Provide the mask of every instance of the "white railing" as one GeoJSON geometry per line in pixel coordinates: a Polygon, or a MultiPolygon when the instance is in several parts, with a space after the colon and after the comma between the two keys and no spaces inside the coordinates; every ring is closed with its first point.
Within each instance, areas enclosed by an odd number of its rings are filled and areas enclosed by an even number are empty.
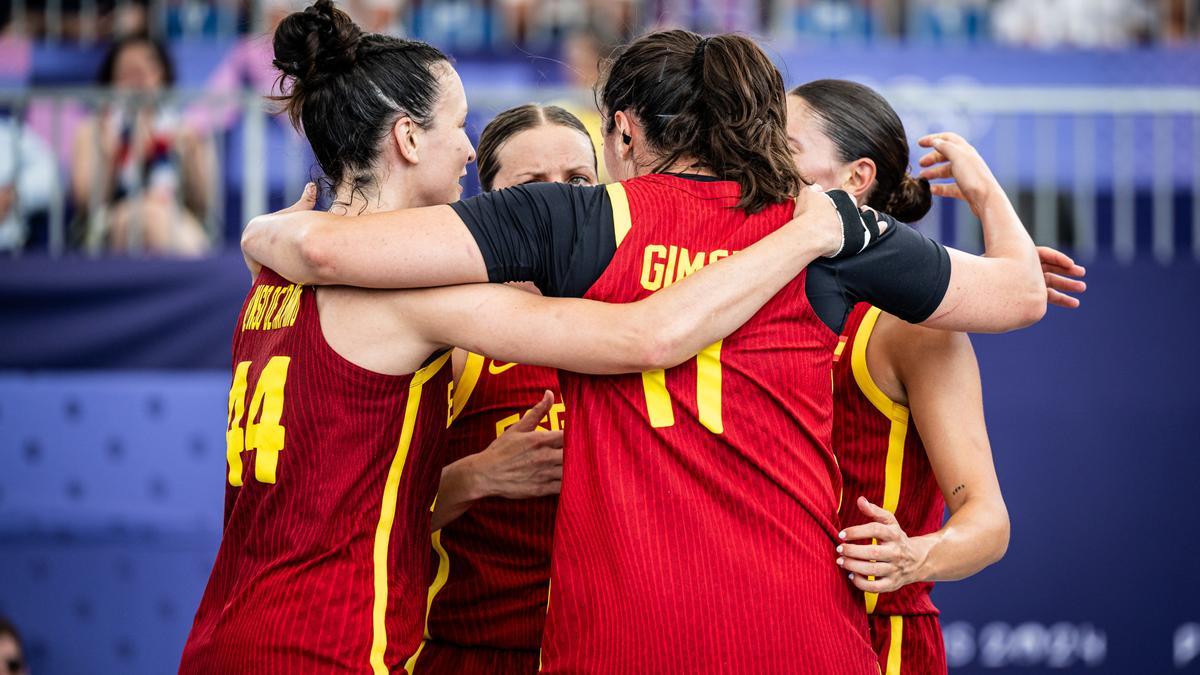
{"type": "MultiPolygon", "coordinates": [[[[1079,89],[898,86],[880,88],[905,120],[910,142],[931,131],[956,130],[979,147],[1039,243],[1071,248],[1084,260],[1106,253],[1124,261],[1148,253],[1164,263],[1184,256],[1200,260],[1200,89],[1167,88],[1079,89]],[[1182,242],[1190,242],[1190,251],[1177,251],[1182,242]]],[[[269,118],[266,101],[255,93],[221,94],[179,91],[159,103],[180,112],[181,122],[210,141],[215,150],[203,225],[211,240],[232,245],[239,226],[249,217],[291,201],[315,169],[305,143],[280,120],[269,118]],[[232,191],[241,193],[237,202],[230,203],[232,191]]],[[[135,105],[93,88],[0,92],[0,106],[18,119],[39,117],[35,127],[59,159],[59,180],[45,217],[50,251],[54,256],[77,247],[94,254],[104,249],[95,237],[70,236],[68,216],[77,211],[95,212],[104,197],[97,187],[85,209],[69,204],[70,111],[109,105],[135,105]]],[[[979,249],[979,226],[968,209],[945,200],[935,200],[934,210],[918,226],[960,248],[979,249]]],[[[497,111],[525,102],[578,99],[579,94],[557,89],[504,89],[469,86],[476,128],[497,111]]],[[[130,248],[136,250],[137,236],[130,236],[130,248]]]]}

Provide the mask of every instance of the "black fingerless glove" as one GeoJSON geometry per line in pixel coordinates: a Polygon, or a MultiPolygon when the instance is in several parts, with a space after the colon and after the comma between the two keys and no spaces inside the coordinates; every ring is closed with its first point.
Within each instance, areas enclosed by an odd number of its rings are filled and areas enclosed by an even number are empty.
{"type": "Polygon", "coordinates": [[[852,257],[862,252],[880,237],[880,228],[876,213],[872,210],[861,211],[849,193],[842,190],[830,190],[825,192],[834,204],[841,218],[843,231],[843,244],[836,254],[827,257],[837,259],[852,257]]]}

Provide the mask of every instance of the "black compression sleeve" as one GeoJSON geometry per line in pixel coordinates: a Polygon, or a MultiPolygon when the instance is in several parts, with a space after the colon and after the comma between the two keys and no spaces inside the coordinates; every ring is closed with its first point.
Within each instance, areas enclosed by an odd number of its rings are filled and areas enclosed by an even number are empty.
{"type": "Polygon", "coordinates": [[[851,258],[818,261],[810,265],[805,289],[810,302],[820,318],[835,332],[840,332],[845,320],[855,303],[866,301],[908,322],[918,323],[928,318],[941,302],[949,285],[950,263],[946,249],[909,226],[886,217],[889,229],[862,253],[851,258]]]}
{"type": "Polygon", "coordinates": [[[451,205],[473,235],[484,259],[490,282],[533,281],[545,295],[581,297],[606,268],[616,250],[611,203],[604,187],[576,187],[555,183],[537,183],[517,186],[480,195],[451,205]]]}

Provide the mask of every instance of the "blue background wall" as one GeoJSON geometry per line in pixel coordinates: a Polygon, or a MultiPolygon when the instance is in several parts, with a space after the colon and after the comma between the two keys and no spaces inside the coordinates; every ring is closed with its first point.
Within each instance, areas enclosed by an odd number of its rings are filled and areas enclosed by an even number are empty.
{"type": "MultiPolygon", "coordinates": [[[[31,347],[9,338],[35,334],[54,359],[91,349],[127,366],[169,352],[168,347],[128,350],[124,341],[149,345],[150,333],[179,346],[182,359],[202,347],[217,363],[211,370],[7,371],[0,379],[0,613],[10,614],[26,632],[36,673],[165,673],[174,669],[219,540],[228,376],[225,367],[233,313],[180,313],[179,307],[236,307],[247,282],[234,256],[178,266],[144,261],[60,261],[58,269],[34,260],[0,267],[0,330],[7,353],[31,347]],[[81,280],[35,299],[29,275],[81,280]],[[111,289],[124,274],[143,289],[136,310],[111,289]],[[47,323],[85,300],[95,313],[74,326],[47,323]],[[152,321],[144,307],[172,308],[164,320],[152,321]]],[[[1200,287],[1200,266],[1189,263],[1165,267],[1145,262],[1124,266],[1101,262],[1089,266],[1090,290],[1080,311],[1053,310],[1042,324],[1015,334],[974,338],[984,378],[987,413],[996,461],[1014,525],[1011,548],[1004,561],[967,582],[943,585],[934,595],[943,612],[951,660],[963,672],[1078,670],[1113,673],[1174,672],[1177,633],[1183,670],[1200,671],[1200,630],[1200,612],[1189,568],[1200,552],[1192,531],[1200,520],[1194,497],[1200,468],[1197,440],[1199,356],[1192,343],[1200,327],[1195,296],[1200,287]]]]}

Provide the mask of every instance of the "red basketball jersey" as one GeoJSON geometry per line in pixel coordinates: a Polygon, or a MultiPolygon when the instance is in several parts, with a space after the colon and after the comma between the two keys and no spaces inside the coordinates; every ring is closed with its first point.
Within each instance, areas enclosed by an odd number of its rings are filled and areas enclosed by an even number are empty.
{"type": "MultiPolygon", "coordinates": [[[[835,392],[834,425],[834,447],[843,474],[844,500],[841,513],[843,527],[848,527],[869,521],[855,503],[860,495],[894,514],[899,524],[910,537],[927,534],[941,528],[945,504],[920,437],[911,420],[908,408],[889,399],[874,382],[867,366],[866,353],[880,310],[864,302],[854,307],[843,331],[843,343],[838,346],[834,370],[835,392]]],[[[888,594],[863,593],[866,612],[887,615],[938,614],[930,598],[931,583],[915,583],[888,594]]]]}
{"type": "Polygon", "coordinates": [[[252,287],[237,323],[233,343],[233,384],[229,395],[226,516],[222,542],[182,657],[181,673],[302,672],[386,673],[403,665],[420,643],[428,581],[429,516],[441,469],[449,353],[412,375],[392,376],[370,372],[343,359],[324,341],[314,289],[293,284],[264,269],[252,287]]]}
{"type": "MultiPolygon", "coordinates": [[[[431,592],[426,635],[434,640],[460,646],[535,651],[540,647],[547,603],[551,547],[557,496],[520,500],[490,498],[478,501],[459,518],[433,534],[437,572],[431,592]]],[[[555,391],[557,400],[538,426],[547,430],[562,430],[565,416],[555,369],[501,362],[470,353],[458,382],[452,391],[448,449],[450,462],[481,451],[511,426],[549,390],[555,391]]]]}
{"type": "MultiPolygon", "coordinates": [[[[805,294],[805,274],[801,274],[736,332],[674,369],[611,377],[559,374],[572,422],[567,429],[564,481],[556,526],[550,602],[542,653],[545,672],[759,673],[877,673],[876,658],[867,637],[865,616],[847,579],[834,564],[840,476],[830,448],[832,401],[830,370],[836,335],[816,316],[805,294]]],[[[619,244],[613,260],[585,297],[613,302],[636,301],[761,238],[791,219],[792,204],[775,205],[752,217],[737,209],[738,185],[727,181],[704,182],[651,174],[609,187],[619,244]]]]}

